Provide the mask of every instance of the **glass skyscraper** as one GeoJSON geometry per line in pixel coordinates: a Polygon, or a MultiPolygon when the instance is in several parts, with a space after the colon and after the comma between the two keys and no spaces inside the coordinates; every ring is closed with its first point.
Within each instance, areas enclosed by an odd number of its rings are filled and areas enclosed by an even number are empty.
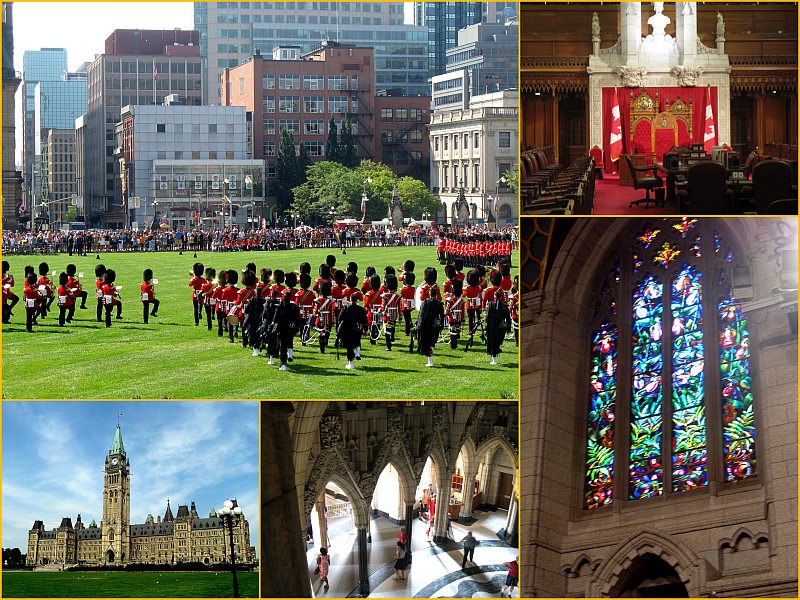
{"type": "Polygon", "coordinates": [[[298,46],[303,54],[317,49],[327,40],[375,49],[375,91],[397,89],[404,95],[428,95],[427,33],[423,27],[404,23],[404,2],[196,2],[194,10],[195,28],[201,32],[200,42],[208,81],[208,102],[215,104],[220,102],[219,80],[224,68],[238,66],[242,60],[258,51],[265,59],[270,59],[275,46],[298,46]]]}

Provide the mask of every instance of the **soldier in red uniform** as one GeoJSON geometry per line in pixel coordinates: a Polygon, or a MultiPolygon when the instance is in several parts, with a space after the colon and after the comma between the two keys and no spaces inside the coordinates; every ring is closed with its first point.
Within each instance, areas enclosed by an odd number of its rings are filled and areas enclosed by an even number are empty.
{"type": "Polygon", "coordinates": [[[33,331],[33,325],[36,324],[36,317],[39,312],[39,305],[42,299],[37,287],[37,279],[35,273],[30,272],[25,280],[23,294],[26,312],[26,329],[29,333],[33,331]]]}
{"type": "Polygon", "coordinates": [[[402,310],[402,296],[397,293],[398,283],[398,278],[394,275],[387,275],[385,283],[386,290],[381,297],[386,345],[386,350],[391,351],[392,344],[395,340],[395,335],[396,323],[402,310]]]}
{"type": "Polygon", "coordinates": [[[8,261],[2,260],[2,297],[3,301],[2,322],[8,324],[10,320],[14,306],[18,303],[19,299],[12,289],[15,285],[14,277],[9,273],[10,267],[8,261]]]}
{"type": "Polygon", "coordinates": [[[319,338],[320,352],[325,353],[326,346],[332,329],[335,325],[336,319],[335,304],[335,300],[330,297],[331,291],[331,282],[328,280],[323,280],[319,286],[320,297],[315,300],[315,307],[314,311],[315,319],[315,326],[319,332],[319,338]]]}
{"type": "MultiPolygon", "coordinates": [[[[483,292],[482,297],[482,307],[485,311],[488,303],[495,300],[495,292],[499,290],[502,291],[501,287],[502,281],[502,274],[498,270],[493,270],[490,275],[491,286],[487,287],[483,292]]],[[[504,292],[502,296],[505,296],[504,292]]]]}
{"type": "Polygon", "coordinates": [[[74,298],[68,285],[69,277],[64,271],[59,276],[59,285],[56,292],[57,298],[57,304],[59,308],[59,326],[63,327],[66,322],[71,322],[74,314],[75,308],[74,298]]]}
{"type": "MultiPolygon", "coordinates": [[[[255,330],[260,326],[260,314],[256,315],[246,309],[251,301],[257,297],[257,280],[255,271],[247,269],[242,276],[242,282],[243,288],[239,290],[235,302],[233,313],[229,312],[231,314],[235,314],[241,324],[242,337],[241,339],[243,348],[248,347],[255,334],[255,330]]],[[[234,341],[229,329],[229,337],[231,342],[234,341]]]]}
{"type": "MultiPolygon", "coordinates": [[[[300,289],[295,294],[294,302],[298,305],[300,311],[301,327],[301,331],[305,330],[307,326],[312,324],[312,322],[316,296],[309,288],[311,284],[310,274],[301,272],[299,276],[299,281],[300,289]]],[[[301,343],[305,346],[307,341],[305,336],[301,336],[301,343]]]]}
{"type": "Polygon", "coordinates": [[[366,295],[369,291],[371,289],[370,284],[371,277],[376,274],[376,269],[372,266],[368,266],[365,271],[365,276],[361,286],[362,293],[366,295]]]}
{"type": "Polygon", "coordinates": [[[42,301],[40,304],[40,311],[39,315],[43,318],[45,318],[55,298],[55,289],[53,284],[49,277],[49,266],[47,262],[41,262],[38,268],[38,271],[40,276],[37,282],[39,291],[42,296],[42,301]]]}
{"type": "Polygon", "coordinates": [[[380,294],[381,282],[378,274],[373,274],[369,279],[370,289],[365,293],[364,307],[367,312],[368,323],[370,334],[370,344],[375,345],[380,334],[380,328],[383,321],[382,303],[380,294]]]}
{"type": "Polygon", "coordinates": [[[206,281],[203,276],[204,272],[204,265],[198,262],[193,265],[192,270],[193,277],[188,284],[192,289],[192,296],[194,316],[195,325],[198,326],[202,317],[202,308],[203,304],[202,299],[202,288],[206,281]]]}
{"type": "Polygon", "coordinates": [[[221,270],[217,278],[217,284],[212,293],[212,301],[218,326],[217,331],[218,337],[222,337],[227,330],[228,326],[227,317],[227,311],[223,297],[227,284],[227,280],[228,272],[225,270],[221,270]]]}
{"type": "Polygon", "coordinates": [[[236,304],[239,296],[238,279],[238,272],[235,270],[227,270],[227,284],[222,292],[221,297],[225,312],[224,318],[227,319],[229,315],[234,316],[236,322],[228,322],[229,343],[234,343],[234,338],[238,333],[239,325],[236,304]]]}
{"type": "Polygon", "coordinates": [[[86,309],[86,302],[88,295],[86,291],[82,289],[82,286],[76,274],[77,270],[76,265],[72,264],[68,264],[66,268],[66,272],[68,276],[68,280],[67,285],[75,299],[80,298],[81,300],[80,309],[86,309]]]}
{"type": "Polygon", "coordinates": [[[157,317],[157,312],[161,302],[155,298],[154,289],[154,285],[152,281],[153,275],[153,271],[150,269],[145,269],[143,273],[143,281],[141,285],[141,298],[143,306],[143,323],[148,324],[149,320],[149,316],[157,317]],[[152,313],[149,309],[152,304],[152,313]]]}
{"type": "Polygon", "coordinates": [[[319,268],[319,276],[315,282],[312,288],[313,291],[319,294],[321,284],[326,281],[332,284],[332,278],[330,266],[326,264],[322,264],[319,268]]]}
{"type": "Polygon", "coordinates": [[[400,291],[400,295],[402,298],[402,303],[401,308],[404,320],[406,336],[410,336],[413,328],[413,324],[411,316],[411,312],[415,309],[415,295],[416,291],[415,284],[415,274],[411,272],[405,274],[404,284],[400,291]]]}
{"type": "Polygon", "coordinates": [[[463,323],[465,310],[465,301],[462,295],[463,287],[461,280],[455,279],[452,284],[452,289],[445,297],[445,315],[448,320],[450,332],[450,345],[451,349],[457,349],[458,341],[459,340],[461,327],[463,323]]]}
{"type": "Polygon", "coordinates": [[[206,317],[208,331],[212,331],[214,314],[214,306],[215,302],[212,297],[215,286],[216,270],[210,267],[205,269],[205,282],[201,288],[202,294],[203,306],[206,317]]]}
{"type": "Polygon", "coordinates": [[[512,326],[514,330],[515,345],[519,347],[519,324],[518,303],[519,299],[518,286],[518,277],[517,275],[509,293],[509,299],[508,304],[512,322],[512,326]]]}
{"type": "Polygon", "coordinates": [[[116,306],[116,319],[122,319],[122,302],[119,296],[119,293],[115,285],[116,274],[113,269],[107,269],[103,276],[103,284],[102,289],[105,312],[105,324],[106,328],[111,327],[111,316],[114,306],[116,306]]]}
{"type": "Polygon", "coordinates": [[[103,284],[103,279],[106,269],[103,264],[99,264],[95,267],[96,283],[96,291],[97,303],[96,318],[98,322],[103,322],[104,301],[102,288],[103,284]]]}

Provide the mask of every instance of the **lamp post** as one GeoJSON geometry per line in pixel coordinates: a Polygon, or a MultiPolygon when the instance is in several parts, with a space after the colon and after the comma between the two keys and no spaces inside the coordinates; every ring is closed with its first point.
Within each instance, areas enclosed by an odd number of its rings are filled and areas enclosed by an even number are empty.
{"type": "Polygon", "coordinates": [[[246,175],[244,179],[246,189],[249,188],[250,192],[250,206],[249,210],[252,211],[252,215],[253,229],[255,229],[255,207],[253,197],[253,181],[251,175],[246,175]]]}
{"type": "Polygon", "coordinates": [[[363,182],[362,195],[361,203],[362,219],[362,223],[364,223],[366,215],[366,206],[369,199],[368,198],[366,190],[367,184],[371,184],[373,180],[371,177],[367,177],[363,182]]]}
{"type": "Polygon", "coordinates": [[[237,598],[240,597],[239,593],[238,584],[235,561],[233,528],[234,524],[238,522],[242,514],[242,510],[237,504],[235,507],[233,502],[229,500],[225,500],[222,509],[216,513],[222,519],[223,525],[223,536],[225,525],[227,525],[229,532],[231,566],[231,570],[233,581],[233,597],[237,598]]]}
{"type": "MultiPolygon", "coordinates": [[[[225,230],[225,206],[226,202],[230,203],[230,199],[226,193],[228,189],[230,181],[226,176],[223,181],[222,209],[222,229],[225,230]]],[[[232,218],[232,207],[231,209],[231,216],[232,218]]],[[[231,224],[233,224],[232,221],[231,217],[231,224]]]]}

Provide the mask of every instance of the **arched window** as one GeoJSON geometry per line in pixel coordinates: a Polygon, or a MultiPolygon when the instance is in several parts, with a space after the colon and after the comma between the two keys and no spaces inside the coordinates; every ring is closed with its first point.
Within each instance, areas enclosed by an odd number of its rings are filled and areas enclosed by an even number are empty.
{"type": "Polygon", "coordinates": [[[587,509],[601,508],[617,498],[630,501],[682,493],[709,486],[708,481],[733,482],[755,476],[755,431],[747,322],[732,291],[731,275],[737,258],[729,241],[717,230],[714,219],[670,219],[643,223],[629,232],[598,279],[593,307],[589,362],[589,395],[583,507],[587,509]]]}

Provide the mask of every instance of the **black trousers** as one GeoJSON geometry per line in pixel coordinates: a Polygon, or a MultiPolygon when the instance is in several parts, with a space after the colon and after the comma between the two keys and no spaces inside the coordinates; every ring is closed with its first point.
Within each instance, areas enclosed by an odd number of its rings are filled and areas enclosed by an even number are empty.
{"type": "Polygon", "coordinates": [[[102,322],[103,320],[104,302],[102,299],[98,299],[97,302],[96,318],[98,322],[102,322]]]}
{"type": "Polygon", "coordinates": [[[407,337],[411,334],[412,326],[411,314],[411,310],[404,310],[402,311],[405,324],[405,333],[407,337]]]}
{"type": "Polygon", "coordinates": [[[465,568],[467,561],[473,562],[475,548],[466,548],[465,546],[464,553],[462,564],[462,569],[465,568]]]}
{"type": "Polygon", "coordinates": [[[226,314],[219,310],[216,314],[218,325],[218,337],[222,337],[224,333],[227,329],[227,325],[226,314]]]}
{"type": "Polygon", "coordinates": [[[202,302],[197,300],[198,299],[193,299],[194,320],[196,326],[199,325],[200,321],[202,318],[202,302]]]}
{"type": "Polygon", "coordinates": [[[74,303],[70,305],[59,306],[59,325],[62,326],[67,322],[71,321],[74,315],[75,309],[75,305],[74,303]]]}
{"type": "Polygon", "coordinates": [[[86,308],[86,301],[88,297],[86,290],[82,290],[80,294],[75,298],[81,298],[81,308],[86,308]]]}
{"type": "Polygon", "coordinates": [[[39,307],[29,308],[26,307],[26,329],[29,333],[33,331],[33,325],[37,315],[39,311],[39,307]]]}
{"type": "Polygon", "coordinates": [[[116,306],[116,317],[119,319],[122,315],[122,301],[118,301],[115,303],[105,305],[105,325],[107,328],[111,327],[111,316],[113,308],[116,306]]]}
{"type": "Polygon", "coordinates": [[[213,325],[213,316],[214,312],[212,306],[207,305],[203,308],[205,309],[207,324],[208,331],[212,331],[213,325]]]}
{"type": "Polygon", "coordinates": [[[385,323],[385,332],[386,346],[388,350],[391,350],[392,344],[395,340],[395,323],[385,323]]]}
{"type": "Polygon", "coordinates": [[[143,301],[143,321],[146,325],[148,323],[150,315],[155,316],[157,315],[157,312],[160,305],[160,301],[158,299],[154,299],[149,301],[143,301]],[[148,310],[152,304],[152,311],[148,310]]]}

